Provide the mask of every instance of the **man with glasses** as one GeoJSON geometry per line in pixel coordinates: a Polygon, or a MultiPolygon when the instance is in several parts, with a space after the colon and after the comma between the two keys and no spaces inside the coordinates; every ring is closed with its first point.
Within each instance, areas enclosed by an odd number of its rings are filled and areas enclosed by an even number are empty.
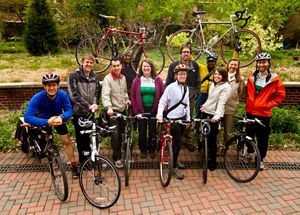
{"type": "MultiPolygon", "coordinates": [[[[186,65],[188,69],[186,83],[189,89],[190,114],[191,119],[193,116],[195,104],[196,99],[200,89],[200,81],[199,68],[198,63],[192,60],[191,59],[192,52],[191,47],[187,44],[186,44],[181,47],[180,51],[181,59],[180,61],[176,61],[170,64],[167,77],[166,80],[166,86],[175,81],[174,77],[175,75],[175,67],[180,63],[186,65]]],[[[184,136],[184,145],[187,147],[189,151],[194,151],[195,147],[192,142],[192,138],[191,133],[192,132],[191,127],[187,129],[185,129],[184,136]]],[[[183,164],[179,162],[178,165],[179,168],[184,168],[183,164]]]]}

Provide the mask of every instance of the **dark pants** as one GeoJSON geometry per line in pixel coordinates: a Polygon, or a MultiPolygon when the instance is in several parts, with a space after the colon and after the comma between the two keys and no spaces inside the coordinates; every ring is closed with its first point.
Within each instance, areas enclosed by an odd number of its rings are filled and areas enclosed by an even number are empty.
{"type": "MultiPolygon", "coordinates": [[[[151,119],[151,117],[155,117],[156,115],[155,113],[151,113],[151,115],[150,119],[146,120],[147,119],[142,119],[138,121],[138,126],[139,144],[139,148],[142,153],[148,153],[146,152],[153,153],[154,153],[156,149],[156,121],[155,119],[151,119]],[[148,138],[147,136],[148,133],[148,138]]],[[[151,112],[151,108],[145,108],[145,113],[149,113],[151,112]]]]}
{"type": "Polygon", "coordinates": [[[196,106],[196,118],[200,118],[200,109],[202,106],[206,101],[208,97],[208,94],[204,94],[202,93],[197,97],[196,106]]]}
{"type": "Polygon", "coordinates": [[[179,154],[181,149],[182,143],[182,138],[185,128],[185,126],[184,125],[174,124],[171,130],[171,134],[173,138],[173,144],[172,148],[173,150],[173,168],[176,168],[177,166],[177,162],[179,154]]]}
{"type": "MultiPolygon", "coordinates": [[[[113,160],[116,161],[121,159],[121,152],[122,142],[122,138],[125,132],[125,121],[120,119],[114,118],[110,118],[109,120],[109,124],[110,126],[117,125],[117,126],[113,132],[112,131],[111,140],[111,144],[113,151],[113,160]]],[[[121,113],[124,114],[126,113],[121,113]]]]}
{"type": "MultiPolygon", "coordinates": [[[[208,149],[210,157],[210,159],[212,163],[216,163],[217,151],[217,137],[219,130],[219,122],[214,122],[216,123],[211,122],[210,125],[210,132],[207,137],[208,139],[208,149]]],[[[207,115],[210,119],[214,116],[212,115],[203,113],[203,118],[207,118],[207,115]]]]}
{"type": "Polygon", "coordinates": [[[81,164],[82,165],[85,160],[90,157],[89,156],[91,151],[90,143],[90,139],[89,134],[81,134],[80,131],[91,129],[91,127],[85,128],[80,127],[78,123],[79,118],[81,117],[85,118],[85,116],[74,115],[72,121],[74,125],[76,138],[79,160],[81,164]]]}
{"type": "Polygon", "coordinates": [[[268,143],[270,131],[270,123],[271,117],[265,117],[253,115],[247,113],[247,117],[248,119],[252,119],[256,118],[262,121],[262,123],[266,126],[264,127],[256,123],[254,124],[248,124],[246,128],[246,131],[247,135],[254,139],[256,136],[257,140],[257,145],[261,156],[261,160],[263,160],[266,156],[268,147],[268,143]]]}

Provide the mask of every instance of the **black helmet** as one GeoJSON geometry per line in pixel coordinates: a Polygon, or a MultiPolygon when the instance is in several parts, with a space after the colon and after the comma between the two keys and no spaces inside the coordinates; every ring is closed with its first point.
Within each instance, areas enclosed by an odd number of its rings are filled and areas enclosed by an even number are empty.
{"type": "Polygon", "coordinates": [[[44,85],[45,85],[49,83],[53,83],[54,82],[58,84],[60,83],[60,77],[57,75],[53,73],[49,73],[45,75],[44,75],[42,79],[43,86],[44,85]]]}
{"type": "Polygon", "coordinates": [[[257,55],[255,59],[256,61],[263,60],[269,60],[270,62],[271,58],[271,55],[267,53],[261,53],[257,55]]]}
{"type": "Polygon", "coordinates": [[[213,61],[213,60],[217,61],[218,57],[216,54],[212,53],[213,54],[208,54],[206,58],[208,62],[209,61],[213,61]]]}

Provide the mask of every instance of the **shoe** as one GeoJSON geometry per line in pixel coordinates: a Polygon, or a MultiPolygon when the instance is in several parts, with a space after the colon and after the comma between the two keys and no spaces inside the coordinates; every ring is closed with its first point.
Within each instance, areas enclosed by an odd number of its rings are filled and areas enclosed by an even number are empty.
{"type": "Polygon", "coordinates": [[[117,160],[115,163],[115,166],[119,169],[124,167],[122,166],[124,166],[122,161],[121,160],[117,160]]]}
{"type": "Polygon", "coordinates": [[[77,165],[75,166],[71,166],[72,178],[74,179],[78,179],[79,177],[79,173],[77,165]]]}
{"type": "Polygon", "coordinates": [[[142,159],[145,159],[147,157],[147,153],[140,152],[142,153],[140,155],[142,159]]]}
{"type": "Polygon", "coordinates": [[[195,146],[193,144],[189,143],[188,143],[185,145],[187,149],[191,152],[194,152],[195,150],[195,146]]]}
{"type": "Polygon", "coordinates": [[[217,166],[216,162],[214,162],[210,161],[209,163],[208,161],[208,169],[211,171],[215,171],[217,166]]]}
{"type": "Polygon", "coordinates": [[[150,158],[153,159],[154,159],[156,155],[154,154],[156,153],[149,153],[150,158]]]}
{"type": "Polygon", "coordinates": [[[182,162],[178,161],[177,162],[177,168],[180,169],[185,169],[186,168],[184,164],[182,162]]]}
{"type": "Polygon", "coordinates": [[[180,172],[178,168],[174,168],[173,171],[173,175],[176,179],[180,180],[184,179],[184,175],[180,172]]]}
{"type": "Polygon", "coordinates": [[[262,172],[265,168],[264,162],[262,160],[260,163],[260,169],[262,172]]]}

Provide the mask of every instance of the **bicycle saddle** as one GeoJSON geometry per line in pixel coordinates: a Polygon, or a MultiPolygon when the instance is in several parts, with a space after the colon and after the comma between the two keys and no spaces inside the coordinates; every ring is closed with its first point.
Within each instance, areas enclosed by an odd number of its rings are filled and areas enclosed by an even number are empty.
{"type": "Polygon", "coordinates": [[[207,12],[205,11],[193,11],[192,15],[195,16],[199,15],[204,14],[207,12]]]}

